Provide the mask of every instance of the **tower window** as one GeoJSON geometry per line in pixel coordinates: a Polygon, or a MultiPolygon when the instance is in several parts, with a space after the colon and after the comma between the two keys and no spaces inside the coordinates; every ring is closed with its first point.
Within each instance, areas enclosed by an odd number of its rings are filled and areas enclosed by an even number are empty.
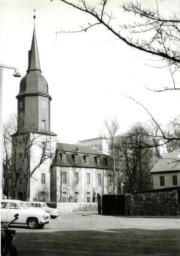
{"type": "Polygon", "coordinates": [[[42,129],[45,130],[46,128],[46,120],[42,120],[42,129]]]}
{"type": "Polygon", "coordinates": [[[20,101],[19,104],[19,109],[22,109],[23,107],[23,101],[20,101]]]}

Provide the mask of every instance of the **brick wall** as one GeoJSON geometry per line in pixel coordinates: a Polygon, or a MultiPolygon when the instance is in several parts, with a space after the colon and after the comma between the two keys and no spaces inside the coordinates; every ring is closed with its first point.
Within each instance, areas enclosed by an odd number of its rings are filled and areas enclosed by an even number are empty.
{"type": "Polygon", "coordinates": [[[179,197],[178,190],[172,190],[174,191],[154,192],[144,193],[126,194],[125,197],[125,215],[136,216],[175,216],[180,215],[180,210],[179,197]]]}

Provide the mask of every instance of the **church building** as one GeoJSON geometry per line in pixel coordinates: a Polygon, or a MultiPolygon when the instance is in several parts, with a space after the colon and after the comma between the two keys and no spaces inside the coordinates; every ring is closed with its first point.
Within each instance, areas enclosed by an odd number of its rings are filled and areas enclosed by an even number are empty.
{"type": "Polygon", "coordinates": [[[61,143],[56,142],[57,135],[51,131],[50,106],[52,98],[49,93],[48,84],[41,71],[35,26],[34,29],[31,47],[28,58],[28,66],[26,75],[21,79],[19,92],[17,96],[18,116],[17,132],[12,135],[12,160],[14,184],[11,193],[12,197],[24,200],[39,201],[72,202],[89,202],[96,201],[97,193],[102,194],[113,193],[113,172],[111,166],[111,160],[109,156],[99,151],[86,146],[61,143]]]}

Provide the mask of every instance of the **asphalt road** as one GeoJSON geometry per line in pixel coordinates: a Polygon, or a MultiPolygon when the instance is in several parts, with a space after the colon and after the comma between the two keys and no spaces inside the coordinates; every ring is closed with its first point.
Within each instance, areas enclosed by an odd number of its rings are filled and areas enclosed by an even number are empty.
{"type": "Polygon", "coordinates": [[[113,216],[109,216],[99,215],[95,213],[73,213],[71,214],[61,214],[59,218],[52,219],[50,223],[44,226],[44,228],[35,230],[31,230],[26,227],[20,226],[22,227],[14,227],[18,233],[27,233],[25,232],[36,233],[66,231],[89,231],[87,230],[96,231],[100,231],[109,232],[113,229],[135,229],[158,230],[162,230],[173,229],[180,230],[180,217],[131,217],[113,216]]]}
{"type": "Polygon", "coordinates": [[[21,227],[17,228],[15,243],[18,250],[19,256],[50,256],[104,256],[180,256],[180,245],[179,241],[180,237],[180,217],[162,218],[129,217],[113,216],[105,216],[89,213],[75,213],[73,214],[61,214],[60,218],[54,219],[42,229],[32,230],[21,227]]]}

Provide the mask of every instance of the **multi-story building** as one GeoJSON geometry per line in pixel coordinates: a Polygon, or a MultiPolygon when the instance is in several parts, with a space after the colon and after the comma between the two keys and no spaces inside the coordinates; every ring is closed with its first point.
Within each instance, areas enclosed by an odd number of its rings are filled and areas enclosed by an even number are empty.
{"type": "Polygon", "coordinates": [[[178,186],[180,185],[180,149],[178,149],[174,151],[163,156],[163,158],[158,161],[151,170],[150,172],[152,176],[153,180],[153,188],[156,189],[166,188],[178,186]]]}
{"type": "Polygon", "coordinates": [[[48,84],[41,71],[35,27],[34,29],[31,48],[29,54],[27,74],[21,80],[19,94],[17,95],[18,111],[18,119],[17,132],[12,136],[13,140],[12,153],[12,166],[11,170],[13,175],[13,180],[10,193],[12,197],[20,199],[40,200],[66,201],[77,201],[86,202],[95,200],[97,193],[101,194],[106,193],[112,193],[112,174],[110,157],[99,151],[81,146],[56,143],[56,134],[50,130],[50,109],[51,97],[48,90],[48,84]]]}
{"type": "Polygon", "coordinates": [[[109,154],[109,150],[108,146],[107,139],[101,138],[102,137],[98,137],[96,138],[95,138],[79,141],[78,145],[79,143],[79,145],[86,146],[92,149],[94,149],[102,152],[106,154],[109,154]]]}
{"type": "Polygon", "coordinates": [[[89,202],[96,201],[97,194],[106,194],[113,193],[113,174],[111,168],[111,160],[109,156],[97,151],[84,146],[76,145],[69,144],[57,143],[56,154],[51,167],[51,197],[53,201],[61,201],[65,202],[69,201],[78,202],[89,202]]]}

